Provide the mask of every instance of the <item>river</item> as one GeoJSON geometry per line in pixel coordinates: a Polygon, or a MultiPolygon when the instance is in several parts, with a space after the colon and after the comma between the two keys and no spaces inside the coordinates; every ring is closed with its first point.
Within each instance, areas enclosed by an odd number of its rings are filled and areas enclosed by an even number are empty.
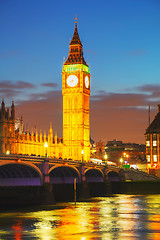
{"type": "Polygon", "coordinates": [[[143,240],[160,239],[160,194],[156,195],[126,195],[121,194],[108,197],[93,198],[89,201],[83,202],[79,202],[75,205],[73,202],[67,203],[59,203],[53,206],[42,206],[1,212],[0,217],[0,240],[80,240],[133,240],[138,239],[143,240]]]}

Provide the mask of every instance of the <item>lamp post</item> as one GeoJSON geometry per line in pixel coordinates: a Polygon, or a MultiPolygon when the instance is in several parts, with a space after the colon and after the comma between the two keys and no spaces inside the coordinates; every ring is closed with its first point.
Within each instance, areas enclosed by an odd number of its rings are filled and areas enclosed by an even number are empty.
{"type": "Polygon", "coordinates": [[[46,141],[44,145],[45,149],[45,157],[47,157],[47,153],[48,143],[46,141]]]}
{"type": "Polygon", "coordinates": [[[126,156],[128,164],[129,163],[128,159],[129,161],[129,155],[127,154],[126,156]]]}
{"type": "Polygon", "coordinates": [[[105,153],[104,157],[105,161],[105,164],[108,157],[106,153],[105,153]]]}
{"type": "Polygon", "coordinates": [[[120,158],[121,167],[122,167],[123,159],[124,158],[120,158]]]}
{"type": "Polygon", "coordinates": [[[6,153],[8,156],[10,154],[9,150],[7,150],[6,153]]]}
{"type": "Polygon", "coordinates": [[[83,157],[84,151],[83,148],[81,152],[82,156],[82,163],[83,161],[83,157]]]}

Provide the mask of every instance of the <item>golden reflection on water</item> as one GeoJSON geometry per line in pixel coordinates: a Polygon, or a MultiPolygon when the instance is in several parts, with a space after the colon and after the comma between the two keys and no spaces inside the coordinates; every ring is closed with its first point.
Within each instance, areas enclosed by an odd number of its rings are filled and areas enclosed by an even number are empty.
{"type": "Polygon", "coordinates": [[[78,202],[76,206],[72,203],[58,204],[47,210],[35,210],[31,209],[31,211],[14,213],[5,213],[0,215],[0,223],[2,226],[0,232],[0,239],[7,239],[21,240],[25,239],[52,240],[101,240],[130,240],[143,239],[156,240],[160,239],[160,195],[137,196],[127,195],[117,195],[117,196],[102,198],[97,198],[89,202],[78,202]]]}

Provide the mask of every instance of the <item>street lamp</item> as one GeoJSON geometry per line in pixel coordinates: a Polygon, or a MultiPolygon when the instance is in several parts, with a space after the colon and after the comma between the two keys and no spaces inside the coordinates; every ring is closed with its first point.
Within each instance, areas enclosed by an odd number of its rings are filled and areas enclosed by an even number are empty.
{"type": "Polygon", "coordinates": [[[45,151],[45,155],[47,158],[47,152],[48,144],[49,143],[45,142],[44,146],[46,150],[45,151]]]}
{"type": "Polygon", "coordinates": [[[83,148],[81,152],[82,156],[82,163],[83,161],[83,157],[84,151],[83,148]]]}
{"type": "Polygon", "coordinates": [[[124,158],[120,158],[121,167],[122,167],[123,159],[124,158]]]}
{"type": "Polygon", "coordinates": [[[9,150],[7,150],[6,153],[8,156],[10,154],[9,150]]]}
{"type": "Polygon", "coordinates": [[[105,162],[105,164],[108,157],[107,154],[104,155],[105,162]]]}

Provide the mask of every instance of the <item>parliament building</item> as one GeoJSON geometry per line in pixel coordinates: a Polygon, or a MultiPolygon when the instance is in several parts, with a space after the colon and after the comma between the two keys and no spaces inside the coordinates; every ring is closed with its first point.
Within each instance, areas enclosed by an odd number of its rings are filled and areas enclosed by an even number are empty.
{"type": "Polygon", "coordinates": [[[77,18],[75,21],[75,27],[73,36],[69,46],[69,54],[67,60],[63,63],[62,72],[62,84],[63,106],[63,138],[58,138],[56,134],[53,137],[53,131],[51,123],[48,134],[40,132],[39,135],[37,130],[29,132],[28,130],[24,132],[23,125],[23,119],[15,119],[15,109],[14,102],[12,102],[11,110],[5,108],[4,100],[2,100],[0,112],[0,153],[7,154],[19,154],[43,156],[47,155],[48,157],[63,158],[84,161],[90,161],[90,107],[89,103],[90,93],[90,69],[83,56],[83,47],[78,34],[77,25],[77,18]]]}

